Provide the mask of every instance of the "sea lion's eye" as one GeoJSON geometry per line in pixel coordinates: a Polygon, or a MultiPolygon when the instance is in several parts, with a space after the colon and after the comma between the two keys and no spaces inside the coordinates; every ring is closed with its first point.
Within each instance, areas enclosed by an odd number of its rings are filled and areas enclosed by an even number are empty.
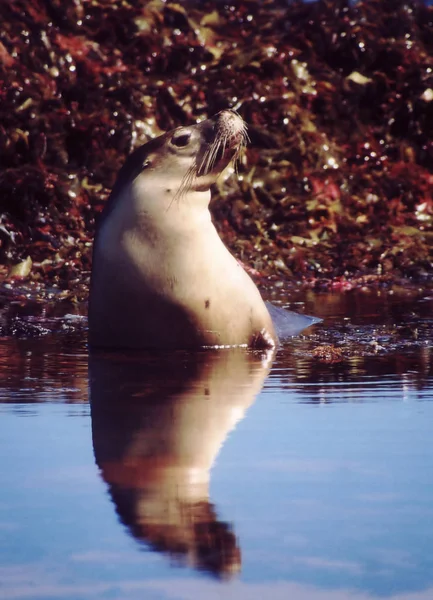
{"type": "Polygon", "coordinates": [[[142,170],[144,170],[150,166],[151,166],[151,161],[147,159],[143,162],[141,169],[142,170]]]}
{"type": "Polygon", "coordinates": [[[187,131],[178,131],[180,132],[175,132],[171,140],[172,144],[178,147],[183,147],[187,146],[189,142],[191,137],[191,133],[187,131]]]}

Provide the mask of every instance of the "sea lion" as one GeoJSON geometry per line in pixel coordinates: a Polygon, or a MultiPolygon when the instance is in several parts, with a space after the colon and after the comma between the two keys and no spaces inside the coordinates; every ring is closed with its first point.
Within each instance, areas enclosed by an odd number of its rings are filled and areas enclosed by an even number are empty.
{"type": "MultiPolygon", "coordinates": [[[[89,305],[89,341],[91,346],[145,349],[190,349],[240,346],[261,348],[274,347],[278,339],[271,316],[255,284],[222,242],[212,222],[209,210],[210,188],[220,174],[239,153],[246,140],[246,126],[238,114],[230,110],[224,110],[213,117],[195,125],[177,128],[150,141],[133,152],[122,167],[109,199],[102,213],[95,238],[89,305]]],[[[303,322],[296,332],[311,324],[312,320],[303,322]]]]}

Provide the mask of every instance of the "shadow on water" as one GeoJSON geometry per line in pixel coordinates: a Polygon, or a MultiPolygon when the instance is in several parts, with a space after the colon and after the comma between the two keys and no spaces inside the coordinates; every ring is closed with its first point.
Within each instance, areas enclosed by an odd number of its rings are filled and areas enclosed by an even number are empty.
{"type": "Polygon", "coordinates": [[[210,471],[217,455],[228,434],[243,417],[261,389],[272,362],[272,353],[255,353],[238,349],[211,352],[144,355],[90,354],[89,365],[93,442],[96,461],[121,519],[136,539],[148,543],[155,549],[167,553],[183,562],[219,576],[225,576],[240,570],[241,554],[235,535],[228,524],[219,520],[215,509],[209,498],[210,471]]]}

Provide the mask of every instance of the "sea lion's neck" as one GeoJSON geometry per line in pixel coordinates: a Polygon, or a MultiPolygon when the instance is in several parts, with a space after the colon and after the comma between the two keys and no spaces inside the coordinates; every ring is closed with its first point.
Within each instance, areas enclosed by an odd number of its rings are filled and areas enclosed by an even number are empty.
{"type": "Polygon", "coordinates": [[[146,249],[146,247],[154,248],[158,246],[165,250],[176,247],[175,240],[186,241],[189,237],[204,234],[216,237],[220,240],[212,223],[208,206],[210,201],[210,190],[204,191],[191,191],[178,197],[174,196],[164,189],[154,189],[147,192],[146,202],[142,202],[144,191],[131,186],[123,190],[121,197],[117,198],[115,207],[109,216],[102,224],[98,235],[97,244],[104,254],[114,252],[117,245],[127,238],[146,249]]]}
{"type": "Polygon", "coordinates": [[[210,195],[210,190],[204,191],[192,191],[179,197],[161,196],[153,203],[142,204],[139,199],[134,198],[131,215],[135,230],[140,232],[146,236],[147,232],[151,230],[161,239],[170,239],[172,244],[173,237],[182,238],[210,229],[214,230],[209,209],[210,195]]]}

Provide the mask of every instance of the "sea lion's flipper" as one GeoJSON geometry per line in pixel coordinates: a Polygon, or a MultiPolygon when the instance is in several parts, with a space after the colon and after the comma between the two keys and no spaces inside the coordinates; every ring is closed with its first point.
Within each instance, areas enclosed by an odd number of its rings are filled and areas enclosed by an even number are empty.
{"type": "Polygon", "coordinates": [[[267,308],[269,312],[279,339],[283,340],[296,335],[308,327],[314,324],[320,323],[322,319],[293,312],[274,305],[269,302],[265,302],[267,308]]]}

